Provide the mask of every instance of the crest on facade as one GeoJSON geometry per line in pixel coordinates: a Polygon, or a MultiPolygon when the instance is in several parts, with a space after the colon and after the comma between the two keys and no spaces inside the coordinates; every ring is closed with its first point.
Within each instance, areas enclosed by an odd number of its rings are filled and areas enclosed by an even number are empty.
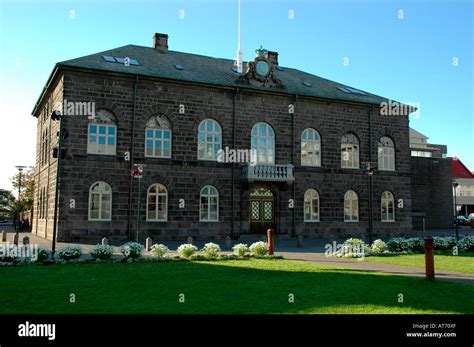
{"type": "Polygon", "coordinates": [[[273,88],[286,89],[286,87],[281,80],[275,77],[275,71],[277,63],[269,60],[269,51],[260,46],[261,47],[255,50],[256,56],[253,61],[248,62],[246,68],[246,72],[237,78],[236,83],[256,86],[261,87],[269,87],[273,88]]]}
{"type": "Polygon", "coordinates": [[[150,128],[156,128],[171,129],[171,123],[168,118],[168,117],[163,114],[159,115],[155,115],[151,117],[147,123],[147,127],[150,128]]]}
{"type": "Polygon", "coordinates": [[[96,111],[94,115],[90,116],[89,117],[90,120],[99,123],[115,123],[115,117],[113,113],[105,109],[98,109],[100,110],[96,111]]]}

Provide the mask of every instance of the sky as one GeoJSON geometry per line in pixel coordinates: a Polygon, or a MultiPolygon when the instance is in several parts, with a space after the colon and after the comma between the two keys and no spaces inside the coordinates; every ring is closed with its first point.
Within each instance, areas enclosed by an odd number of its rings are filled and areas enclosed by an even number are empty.
{"type": "MultiPolygon", "coordinates": [[[[473,2],[469,0],[406,1],[376,0],[307,0],[297,1],[242,0],[242,46],[244,61],[252,60],[259,46],[278,52],[280,65],[295,68],[388,98],[417,105],[419,113],[410,117],[410,126],[429,137],[429,143],[448,145],[448,156],[458,156],[470,169],[474,171],[474,118],[473,61],[474,45],[473,2]]],[[[169,34],[169,49],[223,58],[234,59],[237,46],[237,0],[137,1],[82,1],[0,0],[0,143],[1,153],[0,188],[11,189],[10,179],[16,172],[15,165],[35,166],[36,121],[31,112],[56,62],[70,59],[130,44],[151,46],[154,32],[169,34]]]]}

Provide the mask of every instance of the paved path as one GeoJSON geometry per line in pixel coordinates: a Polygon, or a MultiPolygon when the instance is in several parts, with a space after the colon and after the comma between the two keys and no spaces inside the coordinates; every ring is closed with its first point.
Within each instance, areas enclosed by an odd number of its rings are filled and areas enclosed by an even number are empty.
{"type": "MultiPolygon", "coordinates": [[[[421,277],[425,277],[424,268],[372,262],[347,258],[327,257],[324,253],[326,244],[332,244],[332,242],[342,243],[344,239],[333,240],[325,239],[305,240],[304,248],[296,248],[296,242],[293,238],[288,240],[282,239],[277,239],[275,243],[276,255],[282,256],[287,259],[300,260],[332,265],[350,269],[354,269],[369,272],[384,273],[397,275],[421,277]]],[[[437,279],[463,283],[474,285],[474,274],[469,274],[435,269],[437,279]]],[[[51,241],[36,236],[29,233],[22,233],[20,235],[20,244],[24,236],[30,236],[30,244],[37,244],[41,247],[51,249],[51,241]]],[[[176,254],[175,250],[184,241],[163,241],[170,249],[172,254],[176,254]]],[[[76,244],[82,248],[83,253],[89,253],[90,249],[98,242],[76,244]]],[[[7,241],[13,243],[14,230],[11,228],[3,226],[0,229],[8,230],[7,237],[7,241]]],[[[57,242],[57,250],[74,244],[69,243],[57,242]]],[[[205,243],[210,241],[197,241],[194,243],[200,250],[205,243]]],[[[121,254],[120,249],[120,244],[114,244],[114,254],[121,254]]],[[[257,240],[239,240],[232,243],[245,243],[250,244],[257,240]]],[[[224,251],[224,241],[211,241],[219,244],[224,251]]],[[[466,234],[472,230],[465,228],[462,235],[466,234]]]]}
{"type": "MultiPolygon", "coordinates": [[[[280,255],[287,259],[301,260],[324,264],[334,265],[350,269],[354,269],[363,271],[385,273],[397,275],[421,277],[425,277],[424,268],[420,268],[416,267],[373,262],[348,258],[342,258],[327,256],[323,253],[284,252],[276,252],[276,255],[280,255]]],[[[474,274],[469,274],[443,270],[436,270],[436,260],[435,263],[435,277],[438,279],[474,285],[474,274]]]]}

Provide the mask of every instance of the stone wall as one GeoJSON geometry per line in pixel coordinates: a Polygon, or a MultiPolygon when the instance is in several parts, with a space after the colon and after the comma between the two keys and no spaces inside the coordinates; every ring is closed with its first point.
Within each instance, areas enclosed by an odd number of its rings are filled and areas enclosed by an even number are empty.
{"type": "Polygon", "coordinates": [[[145,79],[139,79],[136,88],[136,102],[134,106],[135,79],[117,76],[67,71],[64,77],[63,97],[70,102],[96,102],[96,109],[105,108],[114,113],[117,119],[117,156],[87,155],[87,116],[66,116],[64,122],[70,137],[63,142],[68,155],[63,164],[61,180],[59,241],[97,240],[104,236],[119,242],[135,237],[138,189],[137,182],[129,177],[133,162],[146,164],[142,185],[141,204],[141,240],[150,235],[153,239],[184,239],[188,236],[199,238],[222,238],[228,235],[238,236],[249,232],[249,185],[240,182],[242,166],[197,160],[197,131],[199,123],[208,117],[218,121],[222,128],[222,148],[250,149],[251,127],[258,122],[266,122],[274,128],[276,141],[276,164],[295,164],[295,181],[293,185],[284,183],[268,185],[275,192],[277,207],[277,234],[292,236],[300,234],[312,237],[345,236],[365,236],[368,223],[368,188],[364,165],[368,161],[377,164],[377,140],[386,134],[394,140],[396,151],[396,172],[377,172],[373,177],[373,218],[375,235],[394,235],[410,233],[411,227],[410,159],[408,121],[406,116],[383,116],[369,106],[353,105],[332,101],[319,101],[264,93],[198,86],[145,79]],[[165,114],[172,122],[172,159],[144,158],[145,127],[150,115],[165,114]],[[112,220],[107,222],[88,221],[88,197],[90,185],[101,180],[109,183],[113,191],[112,220]],[[154,183],[164,184],[168,191],[168,222],[147,222],[145,216],[147,188],[154,183]],[[310,127],[316,129],[322,137],[322,168],[302,167],[300,163],[300,140],[302,131],[310,127]],[[219,222],[199,222],[199,195],[202,185],[213,184],[219,191],[219,222]],[[342,135],[349,131],[356,133],[360,144],[360,169],[340,169],[340,142],[342,135]],[[303,223],[303,196],[307,188],[316,189],[320,195],[320,223],[303,223]],[[380,200],[382,191],[391,190],[396,200],[403,199],[403,208],[396,208],[396,222],[380,223],[380,200]],[[349,189],[355,190],[359,198],[360,222],[346,224],[343,219],[343,195],[349,189]],[[294,191],[295,211],[289,208],[288,200],[293,198],[294,191]],[[133,153],[132,161],[124,161],[125,152],[133,153]],[[295,104],[294,114],[288,112],[288,104],[295,104]],[[180,198],[185,200],[185,209],[178,208],[180,198]],[[370,131],[368,124],[370,111],[376,112],[372,117],[370,131]],[[70,207],[71,198],[75,200],[75,208],[70,207]],[[179,113],[180,105],[184,105],[184,113],[179,113]]]}

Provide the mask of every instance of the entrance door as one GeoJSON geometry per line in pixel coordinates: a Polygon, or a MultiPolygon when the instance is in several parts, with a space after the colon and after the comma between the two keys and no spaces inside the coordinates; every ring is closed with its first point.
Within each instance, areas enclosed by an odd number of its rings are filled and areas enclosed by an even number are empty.
{"type": "Polygon", "coordinates": [[[274,197],[272,191],[266,188],[256,188],[251,191],[250,198],[250,234],[262,234],[266,235],[267,230],[271,228],[275,229],[275,210],[274,197]]]}

